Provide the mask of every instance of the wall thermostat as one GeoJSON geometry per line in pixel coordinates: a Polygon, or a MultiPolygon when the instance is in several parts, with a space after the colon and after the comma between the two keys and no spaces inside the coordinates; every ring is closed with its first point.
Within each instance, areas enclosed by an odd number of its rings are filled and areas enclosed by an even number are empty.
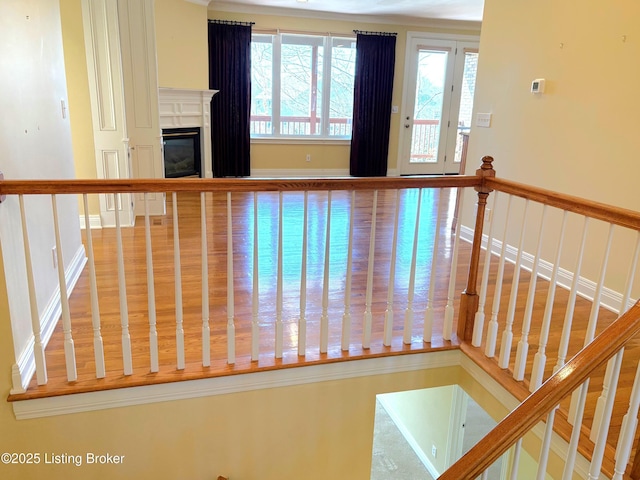
{"type": "Polygon", "coordinates": [[[531,93],[538,94],[544,93],[545,85],[545,79],[536,79],[532,81],[531,88],[531,93]]]}

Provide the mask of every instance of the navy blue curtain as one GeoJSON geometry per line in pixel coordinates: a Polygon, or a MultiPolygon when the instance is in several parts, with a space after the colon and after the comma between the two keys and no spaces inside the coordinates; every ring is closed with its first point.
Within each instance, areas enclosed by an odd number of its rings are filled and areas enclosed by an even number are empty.
{"type": "Polygon", "coordinates": [[[388,154],[396,44],[396,36],[392,34],[357,33],[353,118],[353,128],[350,157],[350,175],[355,176],[386,176],[387,172],[388,154]]]}
{"type": "Polygon", "coordinates": [[[211,125],[213,168],[213,177],[241,177],[250,175],[250,109],[251,87],[251,26],[249,25],[210,21],[208,27],[209,49],[209,88],[220,91],[213,96],[211,104],[211,125]]]}

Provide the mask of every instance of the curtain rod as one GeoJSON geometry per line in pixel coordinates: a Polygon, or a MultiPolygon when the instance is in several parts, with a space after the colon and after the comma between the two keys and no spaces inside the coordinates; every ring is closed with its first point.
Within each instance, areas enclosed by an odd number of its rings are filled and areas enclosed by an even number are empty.
{"type": "Polygon", "coordinates": [[[379,32],[369,31],[353,30],[354,33],[362,35],[370,35],[391,36],[397,36],[397,33],[393,32],[379,32]]]}
{"type": "Polygon", "coordinates": [[[215,24],[233,25],[250,26],[255,25],[255,22],[249,22],[231,21],[225,20],[211,19],[207,21],[215,24]]]}

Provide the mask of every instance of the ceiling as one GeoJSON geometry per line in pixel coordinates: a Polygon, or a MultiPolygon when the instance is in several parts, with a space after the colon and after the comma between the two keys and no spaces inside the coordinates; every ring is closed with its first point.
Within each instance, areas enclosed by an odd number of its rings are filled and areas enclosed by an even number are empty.
{"type": "Polygon", "coordinates": [[[214,0],[209,3],[209,8],[215,10],[219,8],[226,10],[236,7],[243,11],[251,10],[259,14],[259,10],[270,9],[286,9],[295,14],[334,14],[385,17],[392,19],[430,19],[456,21],[467,21],[480,22],[482,18],[484,0],[309,0],[305,2],[298,0],[230,0],[218,1],[214,0]]]}

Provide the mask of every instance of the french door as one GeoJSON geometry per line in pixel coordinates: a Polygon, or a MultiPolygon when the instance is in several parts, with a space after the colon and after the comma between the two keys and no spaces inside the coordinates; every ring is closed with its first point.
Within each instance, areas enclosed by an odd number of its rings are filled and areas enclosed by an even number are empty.
{"type": "Polygon", "coordinates": [[[407,41],[407,52],[399,152],[399,173],[403,175],[428,174],[459,174],[462,139],[461,133],[470,129],[478,51],[478,42],[428,38],[409,33],[407,41]]]}

